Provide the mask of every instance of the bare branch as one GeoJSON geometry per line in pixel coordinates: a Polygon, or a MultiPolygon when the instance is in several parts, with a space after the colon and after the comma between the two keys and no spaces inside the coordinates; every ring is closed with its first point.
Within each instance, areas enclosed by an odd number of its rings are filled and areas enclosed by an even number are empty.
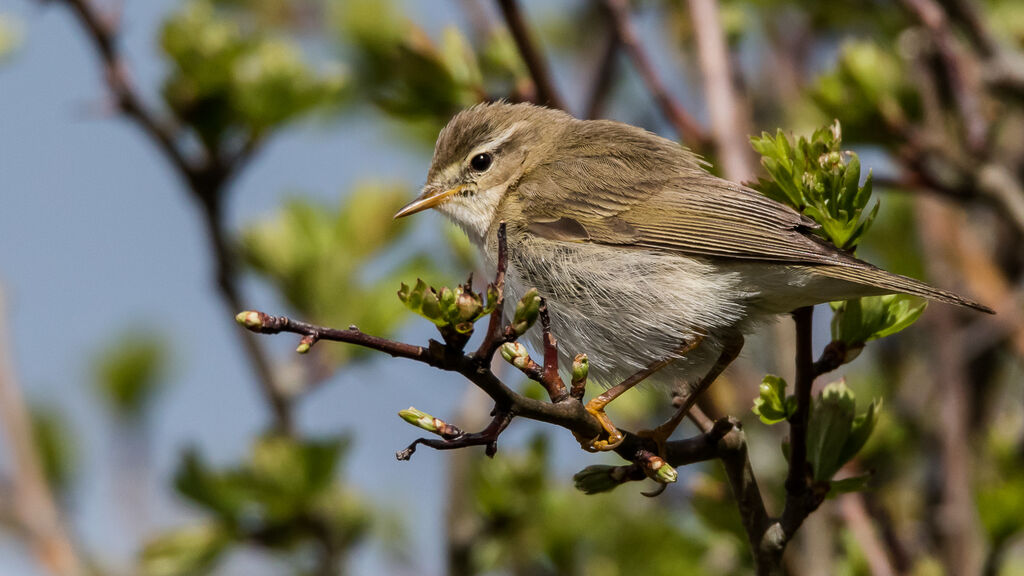
{"type": "Polygon", "coordinates": [[[873,576],[894,576],[898,573],[893,566],[883,542],[877,533],[870,516],[866,510],[863,495],[854,493],[842,495],[839,499],[839,511],[855,539],[859,544],[873,576]]]}
{"type": "Polygon", "coordinates": [[[755,167],[751,157],[751,148],[748,144],[747,112],[741,103],[733,84],[732,68],[716,0],[689,0],[689,4],[702,74],[704,78],[704,89],[710,120],[712,136],[725,177],[736,182],[751,181],[755,175],[755,167]]]}
{"type": "MultiPolygon", "coordinates": [[[[130,82],[126,66],[117,45],[117,31],[112,19],[103,16],[90,0],[60,0],[73,11],[89,38],[104,67],[107,86],[123,114],[137,124],[175,169],[201,207],[210,248],[214,260],[217,284],[226,307],[233,312],[242,307],[234,249],[228,238],[223,218],[222,202],[231,180],[256,152],[263,138],[254,134],[236,151],[229,154],[207,149],[202,159],[189,159],[180,143],[178,128],[147,107],[130,82]]],[[[241,333],[242,343],[250,364],[257,375],[265,398],[273,413],[277,429],[287,432],[293,429],[289,399],[280,386],[269,359],[253,334],[241,333]]]]}
{"type": "Polygon", "coordinates": [[[604,44],[596,67],[591,86],[587,92],[588,96],[585,107],[584,118],[595,119],[601,116],[613,84],[618,54],[622,44],[616,29],[614,20],[608,15],[608,29],[605,35],[604,44]]]}
{"type": "Polygon", "coordinates": [[[977,62],[968,62],[967,57],[949,26],[948,18],[942,7],[933,0],[903,0],[904,5],[929,31],[947,72],[956,103],[964,126],[966,138],[970,149],[977,154],[985,148],[989,125],[983,114],[979,98],[981,93],[979,78],[972,76],[970,69],[977,62]]]}
{"type": "Polygon", "coordinates": [[[113,18],[102,16],[89,0],[62,0],[66,5],[73,10],[103,63],[107,85],[120,110],[137,123],[142,130],[156,143],[161,151],[172,163],[181,175],[195,171],[195,164],[184,155],[177,145],[177,129],[170,123],[159,119],[147,109],[131,84],[127,68],[117,46],[117,41],[113,18]]]}
{"type": "Polygon", "coordinates": [[[672,124],[678,134],[687,145],[698,151],[705,148],[709,140],[706,134],[700,126],[669,93],[665,85],[656,72],[652,63],[640,44],[630,18],[628,3],[624,0],[606,0],[617,34],[637,70],[668,121],[672,124]]]}
{"type": "Polygon", "coordinates": [[[83,573],[83,566],[70,539],[59,510],[44,474],[31,428],[31,419],[15,377],[6,324],[6,316],[2,293],[0,293],[0,420],[14,463],[11,481],[11,507],[18,526],[25,531],[39,562],[51,573],[60,576],[78,576],[83,573]]]}
{"type": "Polygon", "coordinates": [[[498,0],[498,5],[507,24],[521,56],[529,71],[536,88],[538,103],[564,110],[568,109],[556,89],[546,62],[533,40],[528,27],[516,0],[498,0]]]}

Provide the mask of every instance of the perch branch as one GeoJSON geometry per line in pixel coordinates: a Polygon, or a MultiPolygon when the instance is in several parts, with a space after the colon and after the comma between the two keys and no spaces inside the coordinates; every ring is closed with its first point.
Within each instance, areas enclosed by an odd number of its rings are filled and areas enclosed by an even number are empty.
{"type": "Polygon", "coordinates": [[[536,91],[538,103],[564,110],[568,109],[555,88],[554,83],[546,62],[533,40],[528,26],[520,10],[516,0],[498,0],[498,5],[520,54],[532,78],[536,91]]]}

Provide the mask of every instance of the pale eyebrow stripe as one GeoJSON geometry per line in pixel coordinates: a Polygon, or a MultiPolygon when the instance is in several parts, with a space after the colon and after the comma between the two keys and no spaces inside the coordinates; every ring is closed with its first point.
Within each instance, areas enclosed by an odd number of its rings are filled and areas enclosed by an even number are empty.
{"type": "Polygon", "coordinates": [[[467,157],[471,157],[481,152],[488,151],[498,147],[512,137],[522,124],[522,122],[517,122],[491,140],[473,149],[467,157]]]}

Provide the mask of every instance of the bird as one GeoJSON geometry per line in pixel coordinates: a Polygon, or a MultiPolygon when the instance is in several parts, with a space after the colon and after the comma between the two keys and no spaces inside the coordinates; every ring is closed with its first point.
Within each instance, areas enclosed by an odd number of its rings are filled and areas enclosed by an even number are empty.
{"type": "MultiPolygon", "coordinates": [[[[739,354],[746,336],[778,316],[805,306],[875,295],[902,293],[990,312],[986,306],[911,278],[887,272],[836,247],[816,233],[820,225],[800,213],[749,188],[711,174],[702,159],[681,144],[635,126],[609,120],[580,120],[565,112],[531,104],[499,102],[477,104],[456,114],[439,133],[425,184],[418,196],[395,215],[397,219],[431,208],[441,212],[466,233],[490,271],[497,269],[499,224],[505,223],[507,242],[506,299],[517,300],[534,287],[548,306],[552,333],[557,337],[564,367],[577,351],[588,354],[591,380],[612,387],[586,404],[586,409],[598,419],[607,437],[591,439],[584,447],[593,451],[614,449],[624,437],[603,411],[606,405],[645,378],[687,384],[691,392],[670,421],[655,429],[657,441],[665,442],[697,398],[739,354]]],[[[528,343],[539,350],[541,336],[528,332],[528,343]]]]}

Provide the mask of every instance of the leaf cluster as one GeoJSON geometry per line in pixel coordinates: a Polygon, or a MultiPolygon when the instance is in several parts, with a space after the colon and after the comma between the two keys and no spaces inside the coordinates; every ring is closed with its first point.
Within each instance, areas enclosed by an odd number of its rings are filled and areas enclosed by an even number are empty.
{"type": "MultiPolygon", "coordinates": [[[[830,383],[819,393],[812,403],[807,432],[807,457],[812,469],[814,482],[831,484],[831,494],[864,489],[866,477],[836,481],[831,480],[835,474],[861,451],[875,429],[881,409],[881,399],[872,400],[865,412],[857,413],[855,395],[843,381],[830,383]]],[[[786,396],[787,382],[780,377],[768,374],[761,385],[759,397],[754,401],[753,411],[766,424],[772,425],[792,418],[796,410],[796,400],[793,395],[786,396]]],[[[788,443],[783,446],[788,458],[788,443]]]]}
{"type": "Polygon", "coordinates": [[[858,157],[855,153],[841,151],[841,130],[839,122],[835,121],[832,125],[816,130],[810,139],[801,137],[794,142],[780,130],[773,136],[767,133],[751,139],[753,147],[761,156],[761,163],[770,177],[760,179],[757,186],[762,193],[777,201],[788,205],[808,216],[821,226],[820,233],[841,250],[854,250],[862,236],[869,228],[879,209],[878,203],[865,215],[871,195],[871,176],[870,171],[863,186],[859,186],[861,169],[858,157]]]}
{"type": "Polygon", "coordinates": [[[150,541],[142,551],[141,572],[148,576],[171,576],[198,575],[210,572],[230,549],[245,543],[280,553],[299,553],[327,542],[329,546],[344,549],[366,536],[370,523],[370,511],[363,500],[336,482],[338,463],[344,456],[349,442],[340,438],[301,441],[278,436],[260,438],[254,445],[248,459],[235,467],[219,470],[213,468],[193,449],[185,453],[175,476],[175,486],[179,494],[201,509],[207,518],[201,523],[167,532],[150,541]]]}
{"type": "Polygon", "coordinates": [[[505,95],[513,93],[527,75],[511,37],[502,29],[490,30],[477,49],[458,28],[451,26],[444,28],[439,42],[435,42],[426,32],[405,17],[392,1],[339,0],[334,3],[336,27],[342,43],[350,53],[360,94],[389,115],[402,121],[403,125],[420,135],[425,143],[432,143],[439,129],[458,111],[487,98],[489,93],[505,95]]]}
{"type": "Polygon", "coordinates": [[[217,150],[222,142],[232,137],[258,137],[270,129],[299,117],[313,109],[339,100],[348,81],[339,70],[316,71],[307,64],[297,44],[271,29],[248,21],[227,2],[208,0],[188,0],[181,9],[166,20],[160,34],[160,45],[172,65],[161,89],[164,101],[179,120],[192,128],[209,149],[217,150]]]}
{"type": "Polygon", "coordinates": [[[458,285],[454,290],[447,287],[437,289],[430,287],[421,279],[417,279],[415,285],[411,287],[402,282],[398,297],[409,309],[432,322],[440,328],[449,327],[461,334],[470,334],[476,321],[494,311],[498,298],[498,292],[493,284],[488,286],[486,292],[486,302],[484,295],[474,292],[469,285],[458,285]]]}

